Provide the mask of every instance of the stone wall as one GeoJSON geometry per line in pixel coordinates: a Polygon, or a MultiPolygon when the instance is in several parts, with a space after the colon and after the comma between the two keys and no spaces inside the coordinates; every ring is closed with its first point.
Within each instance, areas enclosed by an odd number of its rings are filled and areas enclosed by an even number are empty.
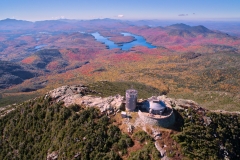
{"type": "Polygon", "coordinates": [[[141,118],[143,122],[148,124],[161,126],[162,127],[167,128],[174,124],[175,122],[175,116],[173,110],[172,111],[169,115],[169,116],[161,118],[156,118],[145,116],[139,109],[138,114],[140,118],[141,118]]]}

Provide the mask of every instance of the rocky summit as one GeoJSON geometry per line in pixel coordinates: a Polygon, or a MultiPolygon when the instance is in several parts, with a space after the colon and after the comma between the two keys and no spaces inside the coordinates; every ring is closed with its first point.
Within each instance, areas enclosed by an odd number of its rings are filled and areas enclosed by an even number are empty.
{"type": "MultiPolygon", "coordinates": [[[[49,96],[55,100],[57,101],[55,102],[63,101],[65,106],[67,107],[74,104],[83,105],[87,106],[88,107],[98,107],[101,111],[102,112],[109,110],[116,110],[120,108],[123,102],[124,98],[124,97],[118,94],[113,96],[105,97],[96,96],[90,95],[97,92],[91,90],[86,86],[81,84],[79,85],[68,85],[60,87],[48,92],[46,96],[49,96]]],[[[191,107],[197,109],[201,108],[197,103],[191,100],[170,98],[165,95],[164,95],[156,97],[156,98],[163,101],[169,105],[173,106],[177,109],[182,109],[191,107]]]]}
{"type": "Polygon", "coordinates": [[[109,110],[116,110],[120,108],[122,104],[123,100],[124,97],[120,95],[111,96],[103,98],[103,97],[89,95],[87,94],[96,93],[96,92],[91,90],[87,87],[83,85],[74,85],[70,86],[66,85],[68,86],[63,86],[53,90],[47,93],[47,96],[49,96],[56,100],[57,102],[62,101],[63,101],[66,107],[67,107],[74,104],[84,105],[88,107],[98,107],[102,113],[103,112],[109,110]]]}

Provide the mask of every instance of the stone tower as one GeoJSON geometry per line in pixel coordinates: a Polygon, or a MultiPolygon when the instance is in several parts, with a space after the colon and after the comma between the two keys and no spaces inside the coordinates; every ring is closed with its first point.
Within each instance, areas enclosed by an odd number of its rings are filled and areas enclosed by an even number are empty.
{"type": "Polygon", "coordinates": [[[138,94],[136,90],[132,89],[128,89],[126,92],[126,110],[129,111],[134,111],[136,107],[137,99],[137,94],[138,94]]]}

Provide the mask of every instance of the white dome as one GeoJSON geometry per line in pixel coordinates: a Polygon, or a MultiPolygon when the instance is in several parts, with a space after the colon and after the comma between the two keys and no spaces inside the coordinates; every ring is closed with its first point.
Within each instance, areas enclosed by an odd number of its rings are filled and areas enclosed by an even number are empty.
{"type": "Polygon", "coordinates": [[[165,103],[161,101],[149,101],[149,107],[150,109],[158,111],[159,110],[164,110],[166,107],[165,103]]]}

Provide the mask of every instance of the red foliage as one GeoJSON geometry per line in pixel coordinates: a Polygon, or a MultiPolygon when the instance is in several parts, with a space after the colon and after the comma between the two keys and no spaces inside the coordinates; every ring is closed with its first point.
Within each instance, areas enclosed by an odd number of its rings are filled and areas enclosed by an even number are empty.
{"type": "Polygon", "coordinates": [[[190,46],[211,45],[211,44],[216,45],[238,46],[240,45],[240,39],[238,39],[224,35],[224,34],[216,32],[206,33],[200,33],[186,34],[181,35],[180,33],[172,33],[167,30],[164,29],[159,27],[153,28],[144,26],[142,27],[131,26],[126,30],[132,33],[141,35],[146,38],[146,40],[154,45],[167,47],[169,49],[176,51],[184,52],[189,50],[189,47],[192,49],[190,46]]]}
{"type": "Polygon", "coordinates": [[[114,42],[117,43],[126,43],[134,41],[135,38],[131,36],[125,36],[121,35],[121,36],[110,37],[109,39],[114,42]]]}
{"type": "Polygon", "coordinates": [[[175,51],[180,51],[178,52],[182,51],[180,52],[185,51],[186,51],[186,47],[178,45],[174,45],[170,46],[167,48],[175,51]]]}
{"type": "Polygon", "coordinates": [[[115,54],[111,56],[111,61],[114,62],[124,61],[128,62],[135,61],[141,61],[142,59],[141,55],[140,54],[132,53],[122,53],[120,54],[115,54]]]}
{"type": "Polygon", "coordinates": [[[95,57],[99,52],[97,49],[89,48],[78,48],[74,50],[62,50],[61,53],[63,53],[63,54],[68,61],[82,61],[89,60],[95,57]]]}

